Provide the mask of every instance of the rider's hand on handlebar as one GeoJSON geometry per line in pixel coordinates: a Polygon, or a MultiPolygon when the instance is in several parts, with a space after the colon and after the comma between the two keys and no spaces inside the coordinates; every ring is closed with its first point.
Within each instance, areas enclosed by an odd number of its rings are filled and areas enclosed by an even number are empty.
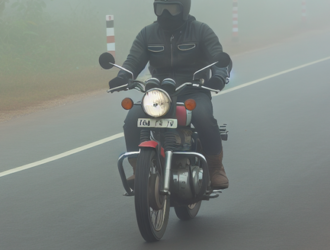
{"type": "Polygon", "coordinates": [[[214,76],[210,78],[204,85],[204,86],[212,89],[221,90],[223,89],[225,85],[225,81],[221,78],[214,76]]]}
{"type": "Polygon", "coordinates": [[[109,82],[110,92],[112,93],[116,91],[121,91],[126,89],[127,87],[127,80],[124,79],[120,77],[116,77],[109,82]],[[117,88],[117,87],[121,87],[119,86],[124,86],[121,88],[117,88]],[[115,88],[116,88],[118,89],[113,90],[111,90],[115,88]]]}

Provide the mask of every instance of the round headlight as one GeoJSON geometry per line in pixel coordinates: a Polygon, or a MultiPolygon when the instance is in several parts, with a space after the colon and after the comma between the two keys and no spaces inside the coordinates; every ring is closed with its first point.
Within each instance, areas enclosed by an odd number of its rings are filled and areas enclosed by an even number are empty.
{"type": "Polygon", "coordinates": [[[171,99],[168,94],[164,91],[160,89],[150,89],[145,95],[142,102],[143,108],[146,114],[156,118],[166,115],[170,108],[171,104],[171,99]]]}

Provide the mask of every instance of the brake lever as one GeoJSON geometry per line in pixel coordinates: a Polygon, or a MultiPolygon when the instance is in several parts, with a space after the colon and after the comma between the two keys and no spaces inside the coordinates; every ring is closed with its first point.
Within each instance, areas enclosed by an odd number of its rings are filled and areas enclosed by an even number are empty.
{"type": "Polygon", "coordinates": [[[200,88],[211,91],[211,92],[215,92],[217,94],[221,91],[217,89],[213,89],[203,86],[200,87],[200,88]]]}
{"type": "Polygon", "coordinates": [[[205,79],[199,79],[197,80],[192,81],[194,82],[189,82],[182,85],[177,88],[175,94],[172,96],[178,96],[185,88],[186,87],[191,86],[191,87],[203,89],[208,90],[217,94],[221,91],[220,90],[212,89],[204,86],[205,79]]]}
{"type": "Polygon", "coordinates": [[[205,81],[202,77],[202,79],[198,79],[195,83],[193,81],[192,86],[195,87],[211,91],[211,92],[215,92],[217,95],[220,91],[220,90],[209,88],[205,86],[204,85],[205,81]]]}
{"type": "Polygon", "coordinates": [[[121,91],[125,91],[130,90],[128,88],[124,89],[122,88],[128,87],[129,84],[124,84],[126,85],[117,86],[119,87],[112,88],[107,91],[107,93],[111,93],[116,92],[116,89],[119,93],[121,91]],[[120,89],[122,90],[119,90],[120,89]]]}

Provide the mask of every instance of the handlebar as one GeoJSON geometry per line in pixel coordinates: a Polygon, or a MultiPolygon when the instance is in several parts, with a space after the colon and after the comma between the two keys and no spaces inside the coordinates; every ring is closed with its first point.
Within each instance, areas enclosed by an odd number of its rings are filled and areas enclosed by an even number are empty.
{"type": "MultiPolygon", "coordinates": [[[[145,83],[141,81],[135,80],[129,80],[129,81],[127,84],[114,88],[108,90],[108,93],[111,93],[119,89],[126,91],[129,90],[134,89],[140,92],[144,93],[146,92],[145,87],[145,83]]],[[[190,86],[197,88],[203,89],[216,93],[216,94],[220,92],[220,90],[214,89],[209,88],[202,85],[204,84],[199,80],[191,82],[187,82],[181,85],[175,89],[175,94],[173,95],[178,95],[185,87],[190,86]]]]}
{"type": "MultiPolygon", "coordinates": [[[[114,59],[112,55],[108,53],[105,53],[100,56],[100,64],[103,68],[108,69],[112,68],[114,66],[131,74],[133,76],[132,77],[127,84],[113,88],[108,90],[108,93],[112,93],[116,91],[120,91],[124,90],[126,91],[131,89],[135,89],[143,93],[145,93],[146,92],[145,87],[145,83],[141,81],[135,80],[134,79],[134,73],[114,63],[114,59]],[[111,65],[109,68],[109,64],[111,65]]],[[[191,86],[197,88],[204,89],[213,92],[217,93],[216,94],[220,92],[220,90],[214,89],[209,88],[204,86],[204,79],[195,79],[196,74],[217,64],[224,60],[223,56],[220,61],[215,62],[194,73],[192,82],[187,82],[181,85],[177,88],[175,90],[174,96],[176,96],[185,88],[183,87],[191,86]]],[[[226,58],[224,59],[229,59],[227,66],[228,65],[230,64],[230,58],[228,54],[224,53],[222,53],[225,57],[226,58]]],[[[230,82],[229,81],[229,78],[227,78],[226,83],[230,82]]]]}

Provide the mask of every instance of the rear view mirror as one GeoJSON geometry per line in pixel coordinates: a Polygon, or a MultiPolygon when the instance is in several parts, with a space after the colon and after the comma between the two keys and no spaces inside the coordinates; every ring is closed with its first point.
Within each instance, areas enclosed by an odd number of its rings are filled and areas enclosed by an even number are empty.
{"type": "Polygon", "coordinates": [[[103,53],[99,58],[99,63],[102,68],[107,70],[112,68],[115,67],[116,67],[124,71],[128,72],[131,76],[132,79],[134,79],[134,73],[128,70],[127,69],[115,64],[115,59],[112,54],[111,54],[107,52],[105,53],[103,53]]]}
{"type": "Polygon", "coordinates": [[[115,63],[115,59],[114,59],[113,55],[107,52],[105,53],[103,53],[99,58],[99,63],[102,68],[107,70],[112,68],[113,67],[115,63]]]}

